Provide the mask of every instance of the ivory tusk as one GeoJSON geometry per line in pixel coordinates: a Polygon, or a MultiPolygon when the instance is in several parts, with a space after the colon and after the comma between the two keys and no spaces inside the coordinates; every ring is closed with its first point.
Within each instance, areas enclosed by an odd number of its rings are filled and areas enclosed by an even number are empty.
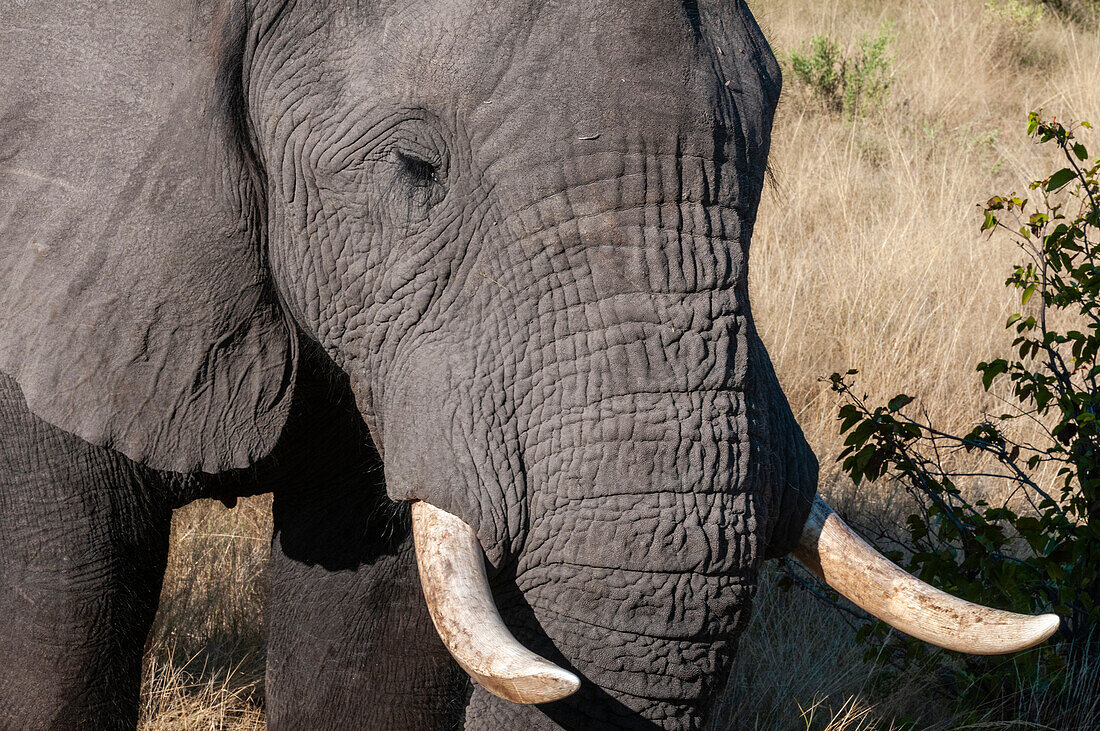
{"type": "Polygon", "coordinates": [[[506,627],[494,603],[486,574],[482,549],[473,529],[458,517],[422,501],[412,504],[412,524],[415,547],[422,588],[433,623],[446,648],[463,669],[482,687],[504,700],[522,704],[548,703],[567,697],[579,689],[580,681],[577,676],[538,656],[521,645],[506,627]]]}
{"type": "Polygon", "coordinates": [[[796,558],[831,587],[863,609],[906,634],[943,648],[972,654],[987,655],[1011,653],[1032,647],[1049,638],[1057,629],[1060,621],[1056,614],[1026,615],[988,608],[959,599],[935,588],[910,575],[884,557],[861,538],[818,496],[815,501],[798,544],[793,553],[796,558]]]}

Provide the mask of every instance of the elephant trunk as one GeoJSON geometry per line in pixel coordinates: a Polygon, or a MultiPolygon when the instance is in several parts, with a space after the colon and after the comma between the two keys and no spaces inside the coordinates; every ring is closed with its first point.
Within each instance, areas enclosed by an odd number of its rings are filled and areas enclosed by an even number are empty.
{"type": "Polygon", "coordinates": [[[755,580],[758,507],[751,494],[716,490],[689,491],[669,482],[661,460],[643,462],[638,453],[624,454],[617,469],[605,462],[604,476],[582,486],[577,471],[552,470],[562,480],[560,496],[533,501],[526,532],[512,557],[494,566],[491,591],[484,572],[469,566],[483,559],[472,529],[424,502],[413,508],[414,536],[426,599],[443,642],[478,684],[467,711],[467,728],[652,728],[685,730],[699,728],[728,669],[736,637],[747,622],[755,580]],[[644,480],[630,464],[643,464],[653,487],[633,495],[613,473],[644,480]],[[530,656],[529,649],[555,665],[530,656]],[[538,708],[514,705],[539,702],[538,708]],[[456,530],[467,537],[453,541],[456,530]],[[500,609],[485,609],[490,600],[500,609]]]}
{"type": "MultiPolygon", "coordinates": [[[[394,361],[404,385],[386,390],[383,424],[387,485],[392,497],[434,503],[414,510],[414,535],[426,598],[444,644],[480,685],[467,709],[469,722],[483,728],[637,728],[692,729],[700,727],[747,620],[760,563],[794,549],[854,600],[923,638],[945,645],[964,619],[976,628],[993,615],[965,611],[915,580],[900,581],[867,546],[852,540],[822,502],[802,529],[817,482],[816,461],[796,424],[756,332],[748,305],[745,265],[753,207],[730,205],[758,192],[732,189],[744,181],[713,164],[714,149],[674,155],[584,153],[563,180],[528,175],[526,196],[498,228],[513,241],[476,266],[468,297],[482,316],[474,329],[432,329],[394,361]],[[844,575],[837,566],[850,558],[869,567],[865,577],[844,575]],[[495,567],[491,592],[480,549],[495,567]],[[535,709],[501,702],[490,694],[521,703],[548,701],[535,709]]],[[[1022,641],[986,643],[986,651],[1009,651],[1043,638],[1049,619],[1022,641]]],[[[998,615],[1010,635],[1020,621],[998,615]]]]}

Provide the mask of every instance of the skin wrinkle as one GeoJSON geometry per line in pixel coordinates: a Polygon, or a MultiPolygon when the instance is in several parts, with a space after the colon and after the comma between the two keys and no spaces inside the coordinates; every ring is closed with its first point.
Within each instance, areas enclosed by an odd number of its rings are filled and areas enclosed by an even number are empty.
{"type": "MultiPolygon", "coordinates": [[[[682,232],[667,229],[666,227],[657,224],[652,226],[646,226],[636,229],[645,236],[650,239],[649,244],[652,244],[651,234],[655,233],[662,234],[667,232],[676,234],[676,238],[682,241],[690,237],[684,236],[682,232]]],[[[579,237],[575,236],[580,230],[579,228],[576,233],[566,228],[564,228],[565,223],[561,227],[557,227],[551,230],[551,233],[560,235],[564,232],[571,233],[574,240],[578,238],[582,241],[588,238],[583,236],[579,237]]],[[[732,244],[736,244],[737,239],[727,239],[722,236],[710,236],[709,240],[719,244],[728,241],[732,244]]],[[[602,250],[597,246],[595,250],[600,258],[599,261],[606,266],[611,262],[605,254],[601,255],[598,253],[602,250]]],[[[741,277],[739,271],[740,267],[733,267],[732,271],[738,273],[734,275],[733,281],[738,281],[741,277]]],[[[658,285],[649,289],[655,289],[659,291],[663,290],[668,294],[668,284],[662,286],[658,285]]],[[[567,247],[569,240],[561,241],[563,249],[563,253],[571,253],[567,247]]],[[[643,238],[643,246],[637,247],[637,251],[642,252],[647,252],[649,247],[645,246],[646,241],[643,238]]],[[[623,217],[625,225],[630,226],[629,217],[623,217]]],[[[599,216],[600,220],[607,221],[606,214],[599,216]]],[[[689,258],[682,256],[685,250],[681,250],[681,258],[689,258]]],[[[583,252],[587,247],[577,249],[583,252]]],[[[685,293],[693,291],[688,289],[685,293]]],[[[677,288],[673,288],[674,293],[677,288]]],[[[573,246],[579,246],[577,243],[573,246]]],[[[584,222],[583,218],[580,223],[584,222]]],[[[631,251],[628,247],[627,251],[631,251]]]]}
{"type": "MultiPolygon", "coordinates": [[[[639,646],[672,647],[668,642],[695,649],[716,662],[720,657],[714,644],[730,638],[727,625],[712,617],[708,620],[701,611],[683,611],[675,618],[665,617],[660,624],[668,624],[662,631],[644,633],[631,629],[647,624],[657,624],[650,615],[659,615],[665,607],[658,604],[667,600],[673,590],[684,592],[689,589],[672,584],[692,578],[686,574],[661,576],[666,585],[654,584],[653,592],[641,598],[650,601],[650,605],[624,611],[627,619],[605,610],[600,614],[597,606],[614,602],[622,592],[614,590],[584,592],[556,586],[548,582],[532,590],[535,594],[533,601],[546,616],[540,616],[540,621],[562,622],[574,628],[563,640],[563,647],[571,650],[575,662],[589,663],[588,654],[602,648],[611,654],[626,653],[639,646]],[[574,610],[568,613],[557,611],[550,591],[540,589],[546,585],[573,603],[574,610]],[[623,637],[617,642],[603,642],[608,634],[618,637],[619,633],[636,639],[639,644],[632,644],[623,637]]],[[[720,583],[716,581],[698,593],[714,601],[714,610],[727,610],[744,601],[752,590],[744,583],[730,581],[720,583]]],[[[594,570],[589,572],[597,586],[600,576],[610,574],[612,570],[594,570]]],[[[499,601],[507,608],[510,595],[502,594],[499,601]]],[[[634,581],[633,587],[648,586],[634,581]]],[[[639,595],[632,595],[629,600],[636,601],[639,595]]]]}
{"type": "MultiPolygon", "coordinates": [[[[581,186],[607,178],[621,177],[626,172],[625,167],[628,162],[636,160],[643,165],[652,161],[666,162],[670,161],[676,166],[688,161],[702,165],[713,161],[714,151],[712,143],[698,152],[683,149],[679,141],[675,150],[668,152],[652,148],[645,138],[615,137],[608,136],[607,141],[600,139],[600,149],[578,148],[579,141],[570,140],[550,146],[547,152],[559,158],[568,157],[572,162],[567,166],[555,165],[554,156],[540,161],[524,160],[533,174],[544,176],[553,175],[560,170],[571,176],[576,176],[575,185],[581,186]],[[605,164],[597,164],[606,158],[616,166],[617,174],[608,172],[605,164]]],[[[697,193],[706,197],[697,200],[716,203],[739,210],[746,204],[733,196],[722,197],[723,190],[702,179],[697,193]]],[[[547,185],[551,179],[547,179],[542,186],[532,192],[533,203],[538,204],[542,199],[537,196],[541,190],[549,194],[565,192],[547,185]]],[[[509,157],[504,157],[496,165],[515,164],[509,157]]],[[[491,167],[486,169],[486,174],[499,174],[491,167]]],[[[651,172],[644,167],[634,172],[643,173],[651,172]]],[[[552,179],[560,185],[564,179],[559,177],[552,179]]],[[[520,207],[519,212],[525,211],[527,207],[520,207]]],[[[507,169],[498,172],[507,175],[507,169]]]]}
{"type": "MultiPolygon", "coordinates": [[[[547,601],[534,603],[540,611],[575,627],[590,628],[589,639],[594,642],[606,642],[608,633],[664,644],[670,642],[675,642],[699,649],[708,649],[717,643],[728,641],[729,632],[724,627],[709,634],[705,631],[693,633],[689,639],[675,634],[663,636],[625,629],[621,626],[613,626],[594,621],[591,616],[577,616],[581,612],[571,613],[561,612],[556,609],[558,603],[547,601]]],[[[732,593],[735,597],[739,593],[748,591],[743,585],[732,583],[722,589],[722,593],[732,593]]],[[[687,672],[687,668],[682,669],[687,672]]]]}
{"type": "MultiPolygon", "coordinates": [[[[713,568],[713,563],[705,567],[711,570],[704,574],[700,566],[687,566],[677,569],[662,566],[659,571],[653,565],[646,565],[640,568],[634,568],[612,564],[589,564],[574,560],[555,560],[551,558],[544,558],[539,563],[536,569],[540,572],[558,567],[569,567],[573,569],[587,569],[620,573],[644,575],[659,574],[691,576],[700,575],[727,578],[719,568],[713,568]]],[[[540,574],[533,569],[528,569],[530,573],[525,575],[525,589],[532,590],[546,584],[552,583],[549,579],[540,580],[540,574]]],[[[572,616],[567,613],[561,612],[555,612],[564,616],[572,616]]],[[[651,633],[645,636],[657,636],[651,633]]],[[[552,608],[547,605],[546,609],[552,608]]]]}
{"type": "MultiPolygon", "coordinates": [[[[610,211],[602,211],[597,214],[564,217],[559,223],[547,224],[541,221],[538,228],[531,229],[522,235],[523,240],[536,240],[542,234],[556,234],[570,226],[580,227],[589,220],[604,221],[610,211]]],[[[688,238],[697,237],[709,241],[739,245],[740,237],[729,237],[722,235],[704,233],[682,236],[688,238]]],[[[638,227],[645,232],[673,232],[681,235],[685,233],[677,227],[669,227],[659,222],[652,225],[638,227]]],[[[644,204],[612,211],[616,213],[629,213],[635,211],[648,211],[654,204],[644,204]]],[[[592,248],[577,244],[578,248],[587,249],[592,248]]]]}
{"type": "MultiPolygon", "coordinates": [[[[672,440],[665,434],[658,433],[652,436],[646,435],[627,435],[630,441],[634,442],[641,446],[651,444],[657,447],[663,446],[667,443],[678,444],[679,448],[674,453],[678,458],[687,456],[683,451],[687,439],[672,440]]],[[[574,448],[562,445],[558,443],[553,445],[556,449],[551,451],[552,456],[545,459],[560,460],[567,460],[574,448]]],[[[611,434],[606,436],[599,434],[588,434],[597,448],[602,440],[613,443],[619,439],[621,435],[611,434]]],[[[702,485],[685,485],[683,489],[699,492],[706,492],[706,488],[702,485]]],[[[529,462],[529,469],[542,468],[542,463],[538,461],[529,462]]],[[[574,425],[569,423],[554,424],[555,430],[574,425]]],[[[733,435],[725,432],[716,430],[715,437],[720,439],[719,435],[728,437],[733,435]]],[[[743,413],[744,409],[738,409],[729,415],[736,416],[743,413]]],[[[671,489],[671,485],[663,485],[652,489],[671,489]]],[[[646,494],[640,491],[637,486],[630,494],[646,494]]],[[[700,437],[709,436],[711,432],[700,432],[700,437]]],[[[577,447],[577,450],[590,449],[593,447],[577,447]]]]}
{"type": "Polygon", "coordinates": [[[721,539],[722,534],[744,528],[742,521],[748,511],[729,496],[720,493],[707,496],[708,508],[721,510],[724,515],[710,524],[703,524],[689,511],[662,509],[646,515],[654,497],[660,498],[662,493],[649,493],[633,503],[611,497],[585,504],[578,501],[558,502],[544,509],[532,530],[536,535],[548,537],[520,564],[521,571],[540,570],[544,563],[599,566],[610,569],[667,572],[694,572],[703,575],[721,575],[737,570],[740,557],[735,545],[721,539]],[[639,515],[628,528],[610,516],[601,517],[601,512],[628,510],[639,515]],[[583,523],[586,535],[572,538],[563,528],[576,526],[583,523]],[[618,541],[623,547],[612,556],[605,556],[603,550],[618,541]]]}

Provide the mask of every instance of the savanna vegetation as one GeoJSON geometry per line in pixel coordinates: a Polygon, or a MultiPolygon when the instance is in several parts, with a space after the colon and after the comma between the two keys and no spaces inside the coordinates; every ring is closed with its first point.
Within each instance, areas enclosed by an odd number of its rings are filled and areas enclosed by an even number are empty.
{"type": "MultiPolygon", "coordinates": [[[[784,66],[786,85],[774,132],[771,181],[761,207],[753,244],[750,283],[755,316],[793,408],[821,462],[821,491],[852,524],[906,561],[914,557],[909,515],[920,512],[901,479],[854,480],[837,460],[848,446],[837,414],[854,396],[871,409],[905,392],[916,397],[904,413],[947,434],[967,435],[985,417],[1018,403],[1008,377],[993,377],[986,391],[975,365],[1013,356],[1017,327],[1003,327],[1010,313],[1030,314],[1019,289],[1004,285],[1022,255],[1009,236],[983,234],[984,210],[993,195],[1015,192],[1039,204],[1041,195],[1026,188],[1065,165],[1027,134],[1028,112],[1100,123],[1100,21],[1095,0],[824,0],[750,0],[750,4],[784,66]],[[838,393],[828,375],[859,369],[850,391],[838,393]]],[[[718,727],[768,729],[1100,729],[1100,659],[1041,651],[1014,658],[973,661],[908,646],[827,595],[793,568],[773,564],[762,577],[752,625],[743,637],[718,727]]],[[[258,496],[229,511],[218,503],[197,503],[177,513],[161,608],[146,654],[143,729],[263,729],[263,573],[270,527],[267,498],[258,496]]],[[[963,499],[1028,512],[1009,481],[961,477],[953,482],[963,499]]],[[[1015,421],[1009,431],[1016,442],[1037,444],[1051,421],[1015,421]]],[[[1038,462],[1029,477],[1057,495],[1057,468],[1038,462]]],[[[980,456],[959,471],[984,472],[996,459],[980,456]]],[[[1078,131],[1093,153],[1100,152],[1100,132],[1078,131]]],[[[1011,553],[1016,534],[1009,532],[1002,550],[1011,553]]]]}

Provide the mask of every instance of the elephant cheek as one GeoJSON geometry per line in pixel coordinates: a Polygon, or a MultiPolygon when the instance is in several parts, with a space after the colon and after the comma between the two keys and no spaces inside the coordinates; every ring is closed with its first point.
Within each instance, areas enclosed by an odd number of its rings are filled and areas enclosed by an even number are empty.
{"type": "Polygon", "coordinates": [[[472,390],[468,384],[477,382],[470,354],[462,348],[444,340],[419,342],[396,358],[386,388],[375,402],[380,408],[371,432],[383,455],[387,496],[396,501],[422,500],[455,516],[474,529],[491,565],[500,565],[504,559],[508,524],[499,517],[505,506],[516,503],[517,483],[505,472],[494,471],[492,453],[497,445],[492,432],[478,428],[472,390]]]}

